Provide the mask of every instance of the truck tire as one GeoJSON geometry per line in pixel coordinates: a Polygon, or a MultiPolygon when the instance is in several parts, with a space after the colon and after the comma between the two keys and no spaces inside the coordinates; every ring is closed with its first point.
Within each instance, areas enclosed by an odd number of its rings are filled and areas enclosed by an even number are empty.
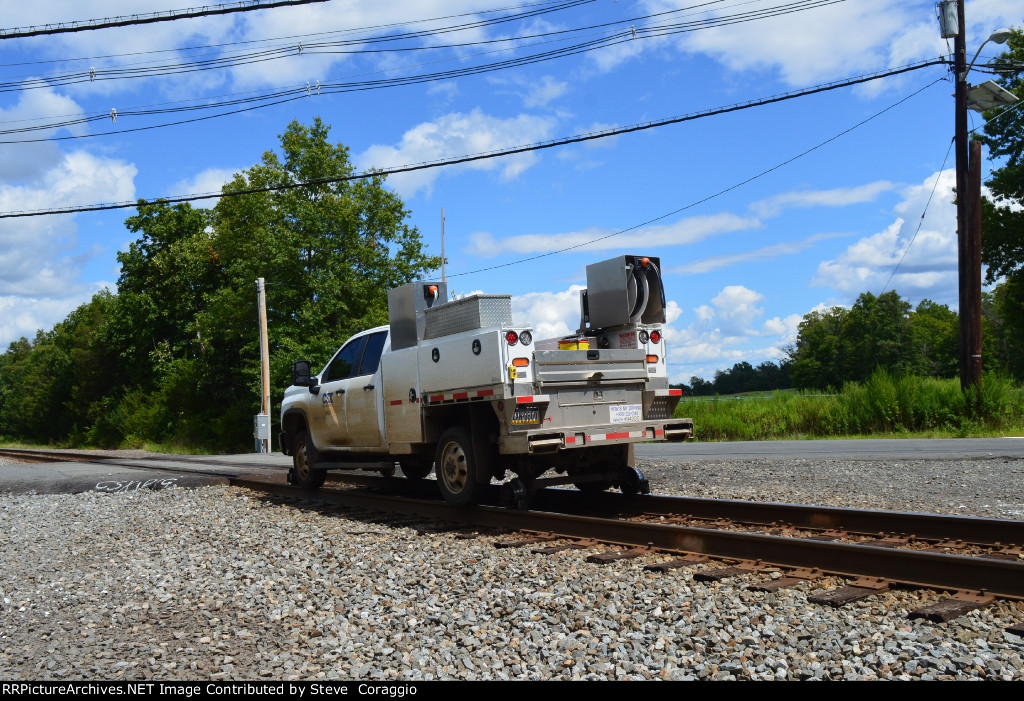
{"type": "Polygon", "coordinates": [[[467,429],[460,427],[453,427],[443,433],[438,443],[435,464],[435,471],[441,494],[448,503],[458,507],[473,505],[479,497],[482,485],[477,482],[477,466],[471,437],[467,429]]]}
{"type": "Polygon", "coordinates": [[[302,431],[295,438],[292,449],[293,464],[292,473],[292,483],[300,488],[314,490],[320,488],[324,483],[326,476],[326,470],[314,468],[317,452],[306,431],[302,431]]]}

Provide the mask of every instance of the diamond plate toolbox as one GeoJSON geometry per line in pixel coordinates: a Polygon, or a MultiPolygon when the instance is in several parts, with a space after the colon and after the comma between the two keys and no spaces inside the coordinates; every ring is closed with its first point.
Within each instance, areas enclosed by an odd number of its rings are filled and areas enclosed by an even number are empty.
{"type": "Polygon", "coordinates": [[[425,310],[425,339],[433,339],[457,333],[496,326],[512,326],[511,303],[511,295],[477,294],[425,310]]]}

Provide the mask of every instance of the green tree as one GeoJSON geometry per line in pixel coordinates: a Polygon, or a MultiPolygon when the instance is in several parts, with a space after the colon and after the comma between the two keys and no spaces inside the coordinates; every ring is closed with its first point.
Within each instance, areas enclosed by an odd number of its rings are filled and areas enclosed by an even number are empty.
{"type": "Polygon", "coordinates": [[[805,315],[799,324],[797,339],[788,352],[791,363],[791,376],[795,387],[824,389],[830,387],[838,388],[849,379],[848,367],[850,351],[845,333],[849,311],[842,307],[832,307],[821,311],[812,311],[805,315]]]}
{"type": "MultiPolygon", "coordinates": [[[[409,213],[399,197],[385,187],[383,176],[353,181],[314,184],[223,198],[212,210],[142,200],[125,225],[140,237],[117,257],[121,265],[117,296],[102,292],[50,331],[16,342],[0,358],[0,434],[41,441],[66,440],[106,445],[171,440],[223,449],[251,445],[251,416],[258,411],[260,394],[256,278],[267,278],[272,394],[277,401],[289,383],[291,361],[302,356],[321,363],[352,332],[387,322],[386,290],[432,271],[441,261],[425,253],[418,230],[406,223],[409,213]]],[[[273,188],[352,174],[346,147],[328,142],[329,128],[318,119],[308,127],[292,122],[280,137],[280,151],[266,151],[260,163],[236,176],[226,189],[273,188]]]]}
{"type": "Polygon", "coordinates": [[[883,368],[898,375],[911,374],[915,368],[915,360],[912,346],[910,342],[911,332],[909,317],[911,305],[893,290],[877,296],[869,292],[862,293],[852,307],[848,316],[844,339],[850,350],[847,380],[862,381],[867,380],[877,368],[883,368]]]}
{"type": "Polygon", "coordinates": [[[958,363],[959,323],[957,314],[945,306],[924,298],[910,316],[911,335],[913,342],[913,350],[916,356],[915,373],[929,376],[949,378],[957,376],[959,371],[958,363]]]}
{"type": "Polygon", "coordinates": [[[869,292],[862,293],[849,310],[839,307],[812,312],[804,316],[798,328],[797,340],[789,350],[792,383],[799,388],[839,388],[847,381],[865,381],[878,367],[899,375],[914,373],[921,364],[912,342],[911,305],[893,290],[877,296],[869,292]]]}

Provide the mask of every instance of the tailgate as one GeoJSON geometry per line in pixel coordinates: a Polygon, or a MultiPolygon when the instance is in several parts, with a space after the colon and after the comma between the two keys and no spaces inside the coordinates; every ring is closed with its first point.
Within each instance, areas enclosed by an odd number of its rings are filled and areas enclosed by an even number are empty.
{"type": "Polygon", "coordinates": [[[542,391],[545,386],[583,386],[629,384],[647,381],[649,377],[645,351],[641,349],[593,349],[589,350],[544,350],[535,352],[535,381],[542,391]]]}

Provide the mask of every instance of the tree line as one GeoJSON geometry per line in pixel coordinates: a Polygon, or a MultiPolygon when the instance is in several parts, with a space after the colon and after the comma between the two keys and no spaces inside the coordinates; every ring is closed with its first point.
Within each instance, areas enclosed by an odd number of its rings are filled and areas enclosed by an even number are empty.
{"type": "MultiPolygon", "coordinates": [[[[138,238],[117,256],[121,267],[116,293],[101,291],[50,330],[14,342],[0,357],[0,435],[8,439],[110,446],[153,442],[222,449],[252,446],[252,419],[261,403],[256,278],[266,278],[272,395],[279,403],[283,389],[291,382],[291,360],[303,357],[318,361],[328,358],[340,341],[358,330],[387,323],[386,291],[440,266],[440,259],[426,254],[418,230],[405,224],[408,214],[402,201],[378,177],[222,198],[210,209],[139,200],[137,212],[125,224],[138,238]]],[[[266,151],[260,163],[235,176],[224,191],[277,186],[354,173],[346,147],[328,142],[329,127],[317,119],[308,127],[293,121],[280,137],[280,152],[266,151]]]]}

